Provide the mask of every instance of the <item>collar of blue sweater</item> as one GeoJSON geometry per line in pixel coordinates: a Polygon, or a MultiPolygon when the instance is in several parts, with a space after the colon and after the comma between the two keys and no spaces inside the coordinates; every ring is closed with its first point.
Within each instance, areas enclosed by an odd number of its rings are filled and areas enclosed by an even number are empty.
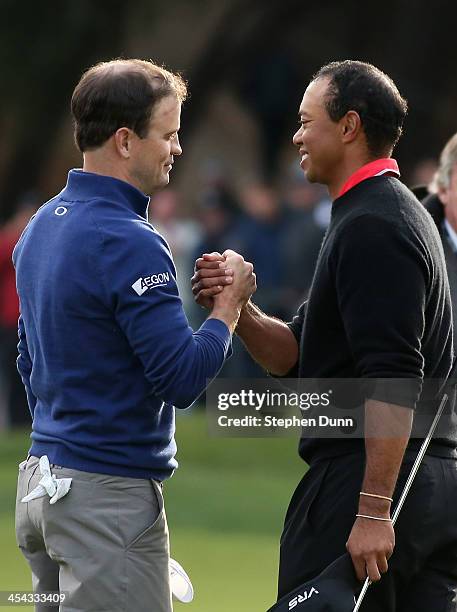
{"type": "Polygon", "coordinates": [[[65,199],[72,201],[83,201],[107,198],[111,199],[115,198],[117,202],[126,204],[126,206],[145,218],[147,218],[147,210],[149,202],[149,197],[145,195],[139,190],[131,184],[119,179],[110,176],[102,175],[84,171],[81,169],[74,169],[69,172],[66,186],[61,195],[65,199]]]}

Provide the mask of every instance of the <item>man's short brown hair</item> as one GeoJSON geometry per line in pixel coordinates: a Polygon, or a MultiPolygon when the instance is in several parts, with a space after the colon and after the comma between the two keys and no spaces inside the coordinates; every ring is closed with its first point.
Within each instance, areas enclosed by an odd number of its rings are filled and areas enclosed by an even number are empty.
{"type": "Polygon", "coordinates": [[[113,61],[99,63],[87,70],[82,76],[72,95],[71,108],[74,124],[74,136],[77,147],[82,152],[100,147],[121,127],[131,128],[141,139],[147,135],[148,126],[155,107],[160,100],[174,94],[181,103],[187,98],[187,87],[180,74],[175,74],[149,61],[137,59],[118,59],[113,61]]]}

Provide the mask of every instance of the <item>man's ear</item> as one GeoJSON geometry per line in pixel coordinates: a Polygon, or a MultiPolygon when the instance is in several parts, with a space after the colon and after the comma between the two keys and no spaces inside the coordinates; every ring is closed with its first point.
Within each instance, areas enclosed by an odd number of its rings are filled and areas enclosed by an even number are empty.
{"type": "Polygon", "coordinates": [[[129,159],[131,154],[132,138],[132,131],[125,127],[122,127],[117,130],[113,136],[114,138],[114,142],[117,153],[124,159],[129,159]]]}
{"type": "Polygon", "coordinates": [[[361,132],[362,128],[361,120],[359,114],[355,111],[348,111],[344,117],[340,121],[341,134],[343,143],[350,143],[354,141],[358,136],[361,132]]]}
{"type": "Polygon", "coordinates": [[[441,186],[438,189],[437,195],[444,206],[446,206],[449,202],[449,191],[448,189],[441,186]]]}

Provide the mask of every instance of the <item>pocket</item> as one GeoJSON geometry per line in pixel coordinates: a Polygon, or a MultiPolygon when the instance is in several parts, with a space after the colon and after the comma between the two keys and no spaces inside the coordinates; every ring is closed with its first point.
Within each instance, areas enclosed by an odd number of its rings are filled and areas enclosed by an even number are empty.
{"type": "Polygon", "coordinates": [[[318,494],[322,487],[332,459],[326,459],[311,464],[309,469],[298,485],[292,497],[286,514],[284,528],[285,530],[292,525],[296,525],[300,524],[302,527],[307,523],[311,528],[313,525],[314,509],[317,499],[318,494]]]}
{"type": "Polygon", "coordinates": [[[22,503],[21,500],[27,493],[27,484],[28,480],[24,469],[20,469],[18,476],[16,497],[15,520],[15,525],[16,541],[19,547],[26,548],[27,534],[29,522],[26,503],[22,503]]]}
{"type": "Polygon", "coordinates": [[[312,530],[315,527],[318,521],[319,509],[319,500],[318,498],[321,493],[324,486],[325,480],[332,463],[332,458],[327,460],[319,461],[321,465],[318,473],[313,480],[308,486],[308,489],[306,493],[307,504],[304,515],[304,520],[312,530]]]}
{"type": "Polygon", "coordinates": [[[31,482],[34,476],[36,475],[38,467],[38,463],[31,465],[30,463],[30,459],[27,459],[19,463],[18,468],[17,490],[16,505],[18,507],[22,507],[27,508],[27,503],[22,503],[21,499],[27,495],[32,490],[31,482]]]}
{"type": "Polygon", "coordinates": [[[126,550],[128,551],[150,541],[154,535],[156,531],[164,521],[164,501],[162,491],[158,483],[151,479],[151,495],[149,499],[146,499],[142,496],[134,496],[138,503],[136,507],[132,504],[129,508],[120,508],[121,517],[120,522],[124,523],[126,530],[126,550]],[[134,536],[131,531],[135,532],[134,536]]]}
{"type": "MultiPolygon", "coordinates": [[[[409,455],[405,456],[402,462],[396,484],[393,497],[394,499],[394,504],[398,500],[409,477],[416,459],[416,457],[409,455]]],[[[429,461],[431,458],[425,455],[419,467],[414,480],[413,485],[425,479],[428,479],[433,476],[433,470],[430,470],[429,461]]]]}
{"type": "Polygon", "coordinates": [[[113,550],[115,546],[119,546],[119,529],[118,525],[119,497],[115,489],[108,487],[103,487],[94,482],[73,480],[69,492],[51,506],[49,495],[42,499],[42,510],[48,554],[54,559],[87,559],[96,558],[100,554],[105,554],[105,550],[113,550]]]}

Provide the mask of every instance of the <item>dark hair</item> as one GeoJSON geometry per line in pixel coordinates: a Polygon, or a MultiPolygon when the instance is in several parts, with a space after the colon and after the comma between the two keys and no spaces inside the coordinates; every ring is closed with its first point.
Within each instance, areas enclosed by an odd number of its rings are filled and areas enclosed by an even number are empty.
{"type": "Polygon", "coordinates": [[[172,73],[150,61],[135,59],[121,59],[100,63],[92,67],[83,74],[72,95],[71,108],[74,124],[74,133],[75,143],[81,152],[98,148],[121,127],[129,127],[142,139],[146,136],[150,119],[155,107],[160,100],[170,95],[175,95],[181,103],[185,100],[187,93],[186,85],[180,75],[172,73]]]}
{"type": "Polygon", "coordinates": [[[368,147],[371,154],[377,157],[393,149],[402,133],[403,123],[407,113],[407,102],[400,94],[392,79],[373,65],[359,61],[346,60],[338,62],[333,62],[323,66],[313,77],[312,81],[324,77],[330,79],[325,102],[327,112],[333,121],[338,121],[349,111],[355,111],[359,114],[366,138],[368,147]]]}

